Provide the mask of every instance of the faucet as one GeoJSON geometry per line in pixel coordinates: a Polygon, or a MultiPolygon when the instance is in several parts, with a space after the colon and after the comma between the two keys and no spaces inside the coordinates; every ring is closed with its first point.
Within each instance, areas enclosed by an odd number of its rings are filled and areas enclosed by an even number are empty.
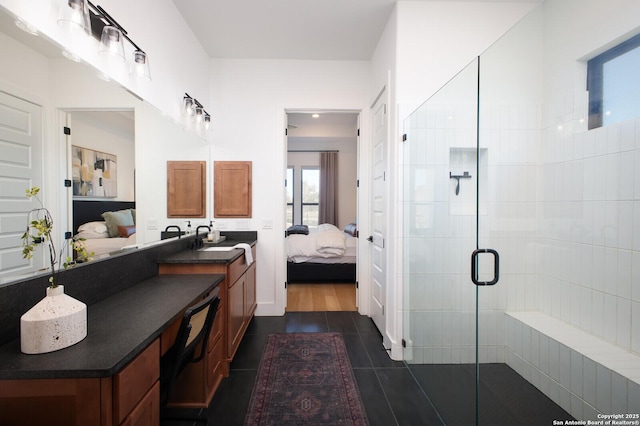
{"type": "Polygon", "coordinates": [[[199,248],[203,246],[203,239],[199,237],[199,230],[202,228],[206,228],[210,233],[211,229],[209,226],[204,225],[200,225],[196,228],[195,247],[195,248],[199,248]]]}
{"type": "Polygon", "coordinates": [[[170,228],[171,229],[177,229],[178,234],[178,238],[181,238],[181,234],[182,234],[181,228],[177,225],[170,225],[165,228],[165,232],[168,232],[170,228]]]}

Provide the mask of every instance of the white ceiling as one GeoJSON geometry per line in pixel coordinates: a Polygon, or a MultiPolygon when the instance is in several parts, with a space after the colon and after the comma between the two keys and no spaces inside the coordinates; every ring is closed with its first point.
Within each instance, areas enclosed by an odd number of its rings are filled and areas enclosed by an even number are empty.
{"type": "MultiPolygon", "coordinates": [[[[253,58],[317,60],[369,60],[382,33],[397,0],[173,0],[177,8],[211,58],[253,58]]],[[[496,0],[506,2],[530,2],[533,0],[496,0]]],[[[438,0],[443,1],[462,1],[458,0],[438,0]]],[[[470,1],[488,1],[484,0],[465,0],[470,1]]]]}

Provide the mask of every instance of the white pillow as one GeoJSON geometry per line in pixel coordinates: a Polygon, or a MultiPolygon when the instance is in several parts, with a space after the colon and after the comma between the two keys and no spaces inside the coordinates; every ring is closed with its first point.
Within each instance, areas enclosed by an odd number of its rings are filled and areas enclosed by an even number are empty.
{"type": "Polygon", "coordinates": [[[341,232],[335,225],[327,223],[322,223],[324,224],[320,224],[316,227],[319,232],[328,231],[337,231],[341,232]]]}
{"type": "Polygon", "coordinates": [[[96,233],[97,232],[87,231],[82,231],[77,234],[73,237],[77,240],[82,238],[85,239],[95,239],[110,238],[110,236],[108,232],[96,233]]]}
{"type": "Polygon", "coordinates": [[[94,222],[90,222],[83,224],[78,228],[78,232],[85,232],[83,231],[100,234],[108,232],[107,226],[105,221],[96,221],[94,222]]]}

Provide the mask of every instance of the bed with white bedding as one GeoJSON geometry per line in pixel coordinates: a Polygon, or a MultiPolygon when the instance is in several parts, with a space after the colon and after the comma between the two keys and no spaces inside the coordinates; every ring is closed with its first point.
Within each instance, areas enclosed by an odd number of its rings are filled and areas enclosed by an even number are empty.
{"type": "Polygon", "coordinates": [[[94,253],[93,257],[96,258],[136,244],[135,225],[135,202],[80,200],[73,200],[74,240],[82,240],[89,253],[94,253]]]}
{"type": "Polygon", "coordinates": [[[287,283],[332,282],[356,282],[356,265],[357,231],[344,232],[333,225],[327,224],[321,224],[315,229],[306,233],[290,233],[286,236],[287,264],[287,283]]]}

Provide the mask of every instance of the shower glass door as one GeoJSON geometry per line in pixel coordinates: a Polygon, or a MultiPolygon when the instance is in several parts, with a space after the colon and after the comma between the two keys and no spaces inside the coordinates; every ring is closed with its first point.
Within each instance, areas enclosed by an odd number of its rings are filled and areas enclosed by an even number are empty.
{"type": "MultiPolygon", "coordinates": [[[[444,381],[457,384],[455,389],[425,390],[446,424],[474,424],[476,413],[476,361],[492,362],[497,358],[495,327],[486,327],[490,334],[482,336],[478,346],[476,338],[476,316],[480,312],[481,325],[492,321],[491,314],[477,309],[479,288],[471,281],[471,255],[478,246],[478,213],[485,214],[486,206],[482,201],[486,183],[486,172],[481,168],[487,161],[487,151],[478,150],[478,60],[474,60],[403,122],[406,139],[403,145],[403,240],[404,276],[403,319],[405,347],[404,358],[418,374],[427,374],[434,378],[433,383],[444,381]],[[449,412],[438,410],[441,405],[447,405],[449,412]]],[[[480,267],[484,272],[485,256],[479,256],[480,267]]],[[[486,281],[485,273],[480,278],[486,281]]]]}
{"type": "Polygon", "coordinates": [[[492,413],[499,409],[492,400],[492,363],[508,364],[506,313],[511,310],[536,310],[538,301],[535,279],[536,260],[539,256],[537,225],[541,143],[542,67],[543,62],[542,35],[539,8],[535,10],[461,71],[403,122],[406,139],[403,145],[403,316],[404,358],[417,376],[427,377],[424,389],[445,424],[490,424],[492,413]],[[437,387],[443,381],[454,386],[437,387]]]}

